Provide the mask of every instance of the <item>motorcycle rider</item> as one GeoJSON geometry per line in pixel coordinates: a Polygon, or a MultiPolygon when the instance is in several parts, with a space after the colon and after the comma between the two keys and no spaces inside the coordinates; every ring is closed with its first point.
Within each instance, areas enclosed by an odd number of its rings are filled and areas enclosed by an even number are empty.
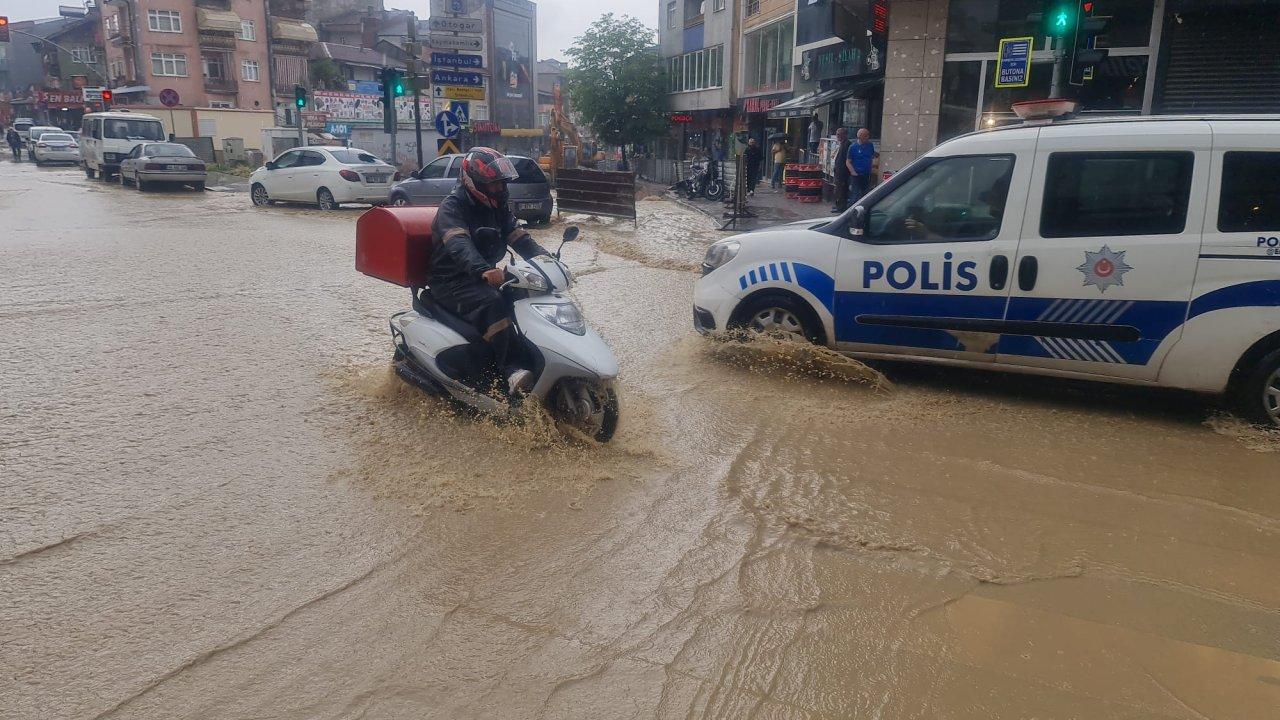
{"type": "Polygon", "coordinates": [[[528,370],[508,365],[514,338],[508,306],[498,288],[504,283],[504,271],[496,267],[509,246],[526,259],[548,253],[517,222],[508,205],[508,182],[519,177],[510,159],[490,147],[475,147],[462,160],[459,183],[440,205],[433,223],[432,236],[435,240],[429,283],[434,300],[476,328],[489,351],[492,369],[502,370],[512,394],[525,389],[532,375],[528,370]],[[482,228],[497,229],[497,239],[488,238],[478,232],[482,228]]]}

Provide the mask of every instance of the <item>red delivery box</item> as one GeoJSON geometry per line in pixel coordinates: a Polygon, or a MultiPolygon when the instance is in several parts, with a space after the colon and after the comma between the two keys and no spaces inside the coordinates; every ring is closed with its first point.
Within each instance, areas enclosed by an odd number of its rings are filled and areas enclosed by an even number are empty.
{"type": "Polygon", "coordinates": [[[364,213],[357,221],[356,256],[356,269],[364,274],[405,287],[425,286],[430,269],[433,246],[431,230],[437,211],[436,207],[376,207],[364,213]]]}

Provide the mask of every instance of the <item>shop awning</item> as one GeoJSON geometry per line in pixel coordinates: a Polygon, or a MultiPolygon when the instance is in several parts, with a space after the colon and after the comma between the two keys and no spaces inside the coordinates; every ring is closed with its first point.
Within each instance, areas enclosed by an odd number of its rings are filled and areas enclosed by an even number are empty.
{"type": "Polygon", "coordinates": [[[304,21],[277,18],[272,20],[272,38],[279,40],[285,40],[301,42],[318,42],[318,35],[313,26],[304,21]]]}
{"type": "Polygon", "coordinates": [[[850,86],[822,91],[815,91],[780,104],[768,111],[768,117],[773,119],[808,116],[813,114],[816,109],[829,104],[840,101],[860,93],[883,82],[883,78],[877,77],[860,81],[850,86]]]}
{"type": "Polygon", "coordinates": [[[238,35],[241,31],[241,18],[233,12],[201,8],[197,8],[197,27],[202,30],[233,33],[238,35]]]}

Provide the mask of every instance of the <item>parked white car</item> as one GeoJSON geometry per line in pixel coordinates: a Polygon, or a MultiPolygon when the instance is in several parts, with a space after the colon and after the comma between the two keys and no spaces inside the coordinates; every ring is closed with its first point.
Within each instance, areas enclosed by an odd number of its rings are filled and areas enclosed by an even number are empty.
{"type": "Polygon", "coordinates": [[[63,132],[43,132],[34,143],[31,149],[32,157],[37,165],[59,162],[79,164],[81,159],[79,148],[76,139],[70,134],[63,132]]]}
{"type": "Polygon", "coordinates": [[[342,203],[385,204],[388,200],[388,191],[392,183],[401,178],[395,168],[368,152],[354,148],[318,146],[307,146],[287,150],[252,173],[250,190],[252,202],[259,207],[279,201],[302,202],[316,205],[323,210],[335,209],[342,203]]]}
{"type": "Polygon", "coordinates": [[[34,153],[35,145],[41,135],[48,133],[57,133],[64,132],[62,129],[55,126],[32,126],[28,132],[28,136],[24,142],[28,157],[34,160],[34,153]]]}

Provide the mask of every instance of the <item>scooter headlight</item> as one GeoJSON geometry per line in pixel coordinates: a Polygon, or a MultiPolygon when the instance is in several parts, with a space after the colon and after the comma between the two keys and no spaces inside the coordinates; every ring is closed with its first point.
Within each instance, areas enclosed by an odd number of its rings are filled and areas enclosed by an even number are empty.
{"type": "Polygon", "coordinates": [[[702,267],[705,274],[729,262],[738,254],[740,247],[740,241],[730,239],[717,242],[711,245],[707,250],[702,267]]]}
{"type": "Polygon", "coordinates": [[[577,335],[584,335],[586,328],[585,320],[577,306],[572,303],[552,303],[550,304],[534,304],[530,306],[544,318],[562,329],[577,335]]]}

